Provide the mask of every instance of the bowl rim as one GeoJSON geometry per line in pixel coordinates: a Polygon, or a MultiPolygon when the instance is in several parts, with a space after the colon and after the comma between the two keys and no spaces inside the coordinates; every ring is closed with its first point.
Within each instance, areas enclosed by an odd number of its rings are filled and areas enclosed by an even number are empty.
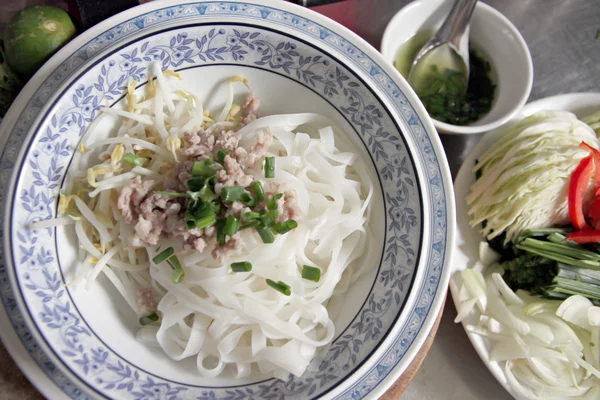
{"type": "MultiPolygon", "coordinates": [[[[410,102],[426,131],[425,135],[431,142],[444,188],[442,195],[445,201],[446,211],[446,233],[443,265],[443,270],[439,277],[435,298],[431,301],[429,310],[420,329],[403,358],[370,393],[369,397],[379,395],[396,380],[402,371],[414,357],[422,345],[441,308],[450,274],[449,261],[453,245],[454,229],[454,200],[449,169],[447,165],[441,142],[434,133],[435,129],[426,112],[407,84],[398,79],[399,73],[385,63],[382,56],[354,33],[323,16],[306,9],[272,0],[231,0],[227,3],[253,3],[259,6],[266,6],[298,14],[310,19],[335,32],[342,38],[346,38],[374,61],[374,65],[379,68],[401,88],[410,102]]],[[[18,106],[12,108],[7,115],[12,118],[6,118],[0,126],[0,131],[12,132],[17,121],[13,119],[19,114],[31,95],[40,89],[40,84],[69,56],[74,55],[81,46],[92,36],[103,32],[107,29],[132,18],[138,13],[186,3],[198,3],[203,1],[172,1],[150,3],[134,8],[135,12],[128,10],[99,24],[67,45],[56,54],[34,77],[27,85],[15,102],[18,106]]],[[[26,148],[22,148],[17,159],[17,163],[22,163],[26,148]]],[[[14,187],[18,174],[12,175],[10,187],[14,187]]],[[[5,234],[5,244],[11,239],[5,234]]],[[[417,293],[410,293],[408,297],[415,297],[417,293]]],[[[10,203],[6,202],[6,207],[8,212],[10,203]]],[[[419,173],[425,180],[426,174],[419,173]]],[[[19,365],[24,368],[25,360],[19,365]]]]}
{"type": "MultiPolygon", "coordinates": [[[[478,134],[495,129],[507,122],[519,111],[523,108],[530,96],[533,84],[534,73],[531,53],[527,44],[521,33],[511,21],[503,14],[491,6],[481,1],[478,1],[475,8],[486,14],[484,18],[494,18],[500,21],[511,33],[517,39],[517,45],[523,52],[525,56],[526,68],[526,76],[527,80],[519,99],[507,113],[493,121],[482,125],[472,126],[468,125],[464,126],[455,125],[447,123],[431,118],[439,133],[446,134],[478,134]]],[[[415,0],[398,11],[392,18],[385,28],[380,47],[383,56],[388,63],[392,61],[395,54],[390,54],[388,50],[395,41],[394,36],[396,26],[400,24],[406,13],[411,11],[415,8],[426,6],[428,2],[443,3],[443,0],[415,0]]]]}

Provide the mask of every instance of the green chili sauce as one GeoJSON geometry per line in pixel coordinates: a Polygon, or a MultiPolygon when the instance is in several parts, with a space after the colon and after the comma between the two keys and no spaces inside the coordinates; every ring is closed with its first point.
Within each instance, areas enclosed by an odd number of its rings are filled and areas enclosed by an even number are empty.
{"type": "MultiPolygon", "coordinates": [[[[439,71],[433,69],[431,82],[426,88],[417,93],[431,117],[439,121],[457,125],[466,125],[478,120],[490,111],[495,95],[496,89],[494,72],[485,57],[478,51],[471,46],[469,53],[470,72],[466,95],[464,89],[464,80],[458,72],[449,70],[439,71]]],[[[406,79],[413,61],[420,48],[432,37],[432,32],[423,31],[416,34],[405,43],[398,51],[394,65],[406,79]]]]}

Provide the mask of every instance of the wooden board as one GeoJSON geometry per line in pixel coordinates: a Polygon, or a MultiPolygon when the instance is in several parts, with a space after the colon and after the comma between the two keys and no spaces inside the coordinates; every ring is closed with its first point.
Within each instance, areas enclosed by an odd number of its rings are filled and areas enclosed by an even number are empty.
{"type": "Polygon", "coordinates": [[[444,308],[443,304],[442,306],[437,319],[429,334],[420,350],[403,374],[388,390],[379,400],[398,400],[402,394],[406,389],[416,374],[430,349],[440,324],[441,319],[444,308]]]}

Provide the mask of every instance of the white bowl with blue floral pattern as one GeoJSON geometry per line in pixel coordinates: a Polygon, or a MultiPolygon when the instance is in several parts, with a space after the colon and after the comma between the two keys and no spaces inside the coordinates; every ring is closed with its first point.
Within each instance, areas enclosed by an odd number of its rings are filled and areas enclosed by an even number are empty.
{"type": "Polygon", "coordinates": [[[51,59],[26,86],[0,126],[0,141],[5,143],[0,159],[0,178],[4,208],[4,264],[0,270],[2,340],[31,381],[49,398],[184,399],[340,399],[377,398],[401,375],[423,343],[443,304],[450,272],[447,263],[453,243],[454,203],[450,174],[440,141],[421,103],[401,76],[371,47],[347,29],[311,11],[279,1],[153,2],[124,12],[83,33],[51,59]],[[343,126],[348,136],[335,139],[353,146],[368,166],[376,192],[371,242],[376,248],[372,271],[350,289],[336,323],[336,339],[316,370],[284,381],[255,375],[243,380],[201,378],[186,361],[176,362],[135,340],[136,316],[128,313],[108,285],[100,282],[87,292],[65,285],[65,272],[77,244],[59,228],[30,231],[27,224],[56,216],[58,194],[83,132],[98,114],[98,107],[118,104],[129,82],[147,80],[148,65],[155,61],[180,73],[193,91],[207,95],[214,83],[238,73],[249,78],[255,93],[262,99],[262,113],[319,112],[343,126]]]}

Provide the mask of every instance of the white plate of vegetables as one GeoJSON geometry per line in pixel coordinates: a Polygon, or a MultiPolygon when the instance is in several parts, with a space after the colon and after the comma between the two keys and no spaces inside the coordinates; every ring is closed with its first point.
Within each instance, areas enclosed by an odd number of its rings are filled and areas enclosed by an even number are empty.
{"type": "Polygon", "coordinates": [[[551,97],[530,103],[509,124],[484,136],[461,167],[455,182],[458,227],[452,264],[454,272],[450,287],[458,313],[456,321],[462,323],[474,347],[491,372],[515,399],[600,399],[600,239],[600,139],[600,93],[577,93],[551,97]]]}

